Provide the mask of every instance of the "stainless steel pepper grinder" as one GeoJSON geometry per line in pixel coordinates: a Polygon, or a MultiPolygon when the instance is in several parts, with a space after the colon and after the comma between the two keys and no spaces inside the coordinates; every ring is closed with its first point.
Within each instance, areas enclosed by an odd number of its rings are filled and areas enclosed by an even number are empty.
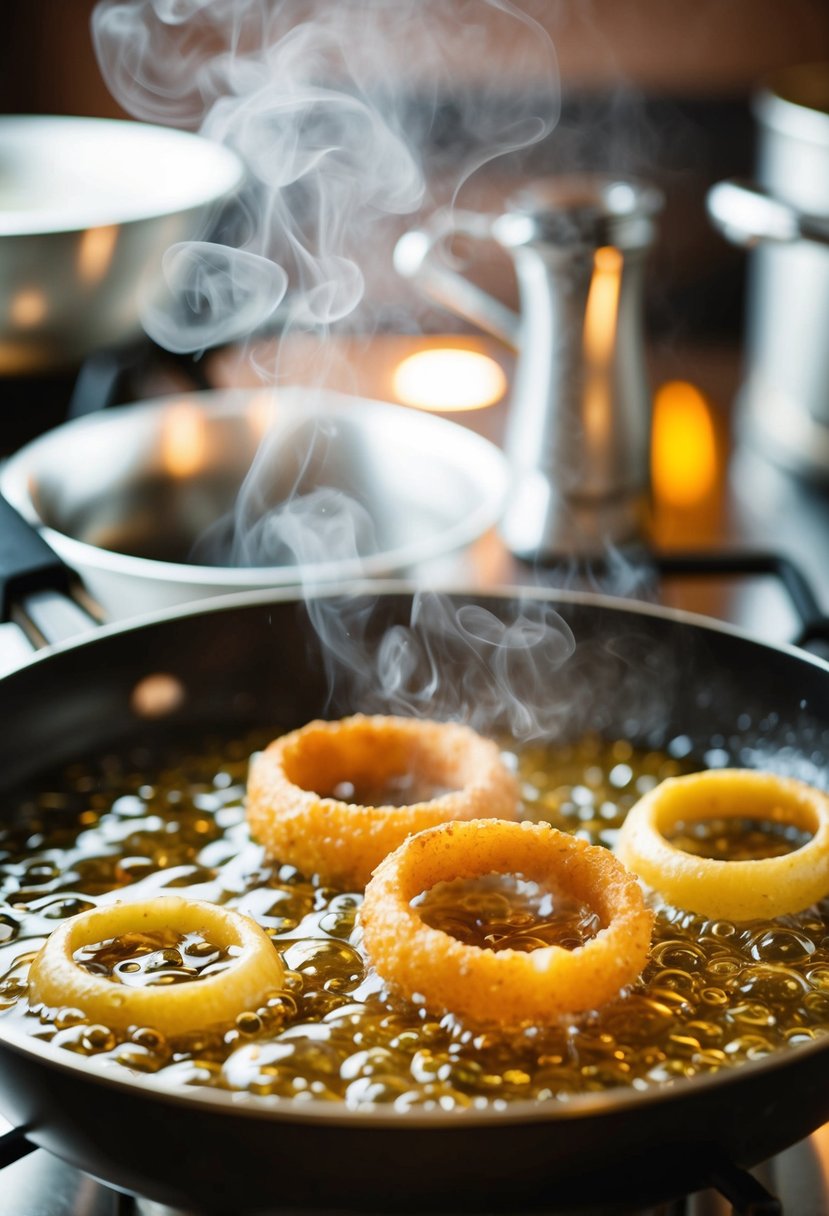
{"type": "Polygon", "coordinates": [[[601,556],[614,546],[640,538],[646,523],[649,501],[651,402],[645,371],[643,320],[643,275],[646,253],[653,243],[661,196],[654,188],[633,181],[593,176],[541,179],[521,191],[498,217],[458,211],[438,213],[424,228],[404,235],[395,249],[395,266],[428,296],[485,329],[519,352],[505,441],[512,474],[511,491],[500,528],[510,551],[525,560],[601,556]],[[520,316],[462,277],[445,259],[446,242],[456,232],[494,241],[511,254],[519,284],[520,316]]]}

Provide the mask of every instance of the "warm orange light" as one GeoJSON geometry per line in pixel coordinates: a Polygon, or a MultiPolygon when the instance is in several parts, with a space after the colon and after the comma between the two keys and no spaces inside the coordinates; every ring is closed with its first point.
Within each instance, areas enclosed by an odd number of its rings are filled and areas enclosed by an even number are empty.
{"type": "Polygon", "coordinates": [[[442,348],[422,350],[404,359],[395,370],[392,383],[395,396],[400,402],[426,410],[445,412],[480,409],[497,403],[503,396],[507,387],[506,375],[500,365],[488,355],[471,350],[442,348]]]}
{"type": "Polygon", "coordinates": [[[270,429],[274,422],[276,417],[277,395],[274,389],[263,389],[253,394],[247,406],[246,411],[248,422],[257,440],[261,441],[270,429]]]}
{"type": "Polygon", "coordinates": [[[623,258],[618,249],[608,246],[595,250],[593,272],[585,308],[583,343],[585,374],[583,397],[583,421],[587,440],[598,445],[605,444],[610,427],[613,405],[611,395],[613,386],[607,370],[615,347],[623,258]]]}
{"type": "Polygon", "coordinates": [[[623,259],[621,252],[614,247],[604,246],[594,252],[594,268],[585,309],[583,348],[586,359],[592,363],[603,363],[610,357],[615,344],[618,307],[623,259]]]}
{"type": "Polygon", "coordinates": [[[165,470],[173,477],[185,478],[197,472],[204,465],[207,449],[207,437],[205,421],[196,405],[182,401],[169,406],[163,422],[161,439],[162,459],[165,470]]]}
{"type": "Polygon", "coordinates": [[[824,1189],[829,1185],[829,1124],[825,1124],[814,1132],[806,1143],[814,1152],[817,1166],[820,1174],[824,1189]]]}
{"type": "Polygon", "coordinates": [[[92,284],[99,282],[105,275],[111,263],[117,240],[119,230],[117,225],[107,225],[86,230],[81,236],[78,247],[77,263],[79,276],[82,281],[92,284]]]}
{"type": "Polygon", "coordinates": [[[655,395],[652,438],[652,483],[656,499],[672,506],[689,507],[705,499],[716,483],[718,461],[716,435],[710,406],[702,393],[689,382],[673,381],[662,385],[655,395]]]}
{"type": "Polygon", "coordinates": [[[13,324],[22,328],[31,328],[41,323],[45,318],[47,311],[47,303],[45,295],[39,289],[31,288],[19,291],[13,298],[10,305],[10,317],[13,324]]]}

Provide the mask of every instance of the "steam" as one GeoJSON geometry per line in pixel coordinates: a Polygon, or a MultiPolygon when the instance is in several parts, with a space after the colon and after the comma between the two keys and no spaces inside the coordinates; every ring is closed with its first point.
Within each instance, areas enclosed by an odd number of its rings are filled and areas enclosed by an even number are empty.
{"type": "MultiPolygon", "coordinates": [[[[145,329],[158,344],[177,352],[195,352],[257,334],[263,327],[306,334],[317,342],[319,384],[331,349],[324,341],[332,326],[371,327],[365,287],[391,275],[391,246],[403,227],[400,217],[456,202],[473,175],[487,162],[537,143],[554,130],[560,106],[557,66],[550,38],[527,10],[509,0],[104,0],[93,14],[93,38],[104,79],[120,105],[140,119],[195,130],[237,151],[247,167],[248,183],[222,220],[219,238],[176,245],[164,257],[165,296],[145,309],[145,329]],[[500,61],[507,46],[515,86],[502,93],[490,66],[500,61]],[[438,126],[449,111],[456,138],[448,144],[438,126]]],[[[382,600],[321,595],[321,580],[334,563],[351,564],[377,551],[380,523],[359,500],[304,476],[313,465],[314,438],[288,492],[275,503],[267,474],[274,461],[267,437],[231,514],[199,543],[196,561],[218,552],[240,565],[296,565],[335,693],[347,687],[352,707],[465,719],[483,729],[503,728],[520,737],[555,734],[563,715],[562,701],[550,695],[549,678],[573,656],[574,640],[567,624],[543,601],[518,602],[504,617],[471,602],[456,611],[452,599],[431,591],[415,595],[410,623],[378,630],[375,609],[382,600]]],[[[274,366],[256,368],[272,384],[280,379],[278,352],[274,366]]]]}
{"type": "Polygon", "coordinates": [[[556,695],[555,678],[573,656],[576,644],[571,629],[550,603],[529,597],[503,602],[500,612],[476,602],[459,603],[453,596],[423,589],[414,595],[409,622],[388,624],[383,619],[383,602],[368,595],[357,598],[336,596],[309,598],[307,606],[315,630],[325,641],[323,656],[334,698],[364,711],[461,720],[484,732],[503,731],[520,740],[558,737],[565,732],[571,711],[571,698],[556,695]]]}
{"type": "Polygon", "coordinates": [[[102,73],[115,99],[140,119],[190,128],[237,151],[248,168],[248,182],[231,222],[232,237],[212,252],[203,243],[173,248],[163,263],[168,296],[145,311],[145,327],[152,338],[172,351],[197,351],[256,332],[281,310],[280,326],[321,331],[354,315],[364,295],[366,267],[375,262],[388,217],[410,214],[430,200],[423,168],[424,142],[433,142],[437,97],[455,109],[463,145],[443,150],[436,163],[452,197],[485,161],[543,139],[556,123],[560,103],[551,41],[537,23],[509,0],[473,0],[455,5],[439,0],[102,0],[93,13],[93,37],[102,73]],[[477,87],[470,93],[456,83],[459,67],[486,66],[505,36],[518,45],[517,54],[551,82],[540,108],[516,94],[508,99],[477,87]]]}

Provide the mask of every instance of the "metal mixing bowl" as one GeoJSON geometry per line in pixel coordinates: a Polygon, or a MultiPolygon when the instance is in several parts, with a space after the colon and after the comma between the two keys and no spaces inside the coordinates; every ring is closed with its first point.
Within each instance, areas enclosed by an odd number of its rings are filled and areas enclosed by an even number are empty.
{"type": "Polygon", "coordinates": [[[201,597],[248,589],[316,584],[325,581],[400,574],[435,577],[446,569],[441,562],[478,539],[499,517],[508,481],[503,455],[493,444],[458,424],[405,407],[294,387],[273,393],[242,390],[183,395],[105,411],[57,427],[26,446],[8,461],[0,477],[0,491],[26,518],[41,528],[50,545],[81,575],[88,590],[111,618],[121,618],[201,597]]]}
{"type": "Polygon", "coordinates": [[[5,116],[0,123],[0,375],[32,374],[77,363],[93,350],[126,342],[139,334],[141,301],[152,296],[161,276],[161,256],[172,243],[202,235],[216,205],[235,191],[243,179],[243,165],[232,151],[197,135],[134,122],[72,117],[5,116]]]}

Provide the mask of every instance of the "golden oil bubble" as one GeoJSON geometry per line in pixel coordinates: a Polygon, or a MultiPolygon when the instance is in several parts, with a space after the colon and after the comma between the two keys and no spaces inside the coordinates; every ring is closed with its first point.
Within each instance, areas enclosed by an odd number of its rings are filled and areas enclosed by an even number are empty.
{"type": "Polygon", "coordinates": [[[730,956],[719,956],[709,962],[707,969],[707,975],[720,981],[727,980],[739,974],[742,969],[742,963],[737,957],[730,956]]]}
{"type": "Polygon", "coordinates": [[[809,991],[809,982],[793,969],[777,965],[748,967],[740,978],[739,991],[744,995],[769,1005],[799,1001],[809,991]]]}
{"type": "Polygon", "coordinates": [[[800,963],[812,956],[817,948],[814,942],[804,933],[791,928],[775,926],[761,930],[751,938],[749,952],[752,958],[762,962],[792,964],[800,963]]]}
{"type": "Polygon", "coordinates": [[[692,972],[701,970],[707,965],[707,957],[704,949],[687,940],[669,940],[660,943],[652,949],[651,960],[660,967],[678,972],[692,972]]]}
{"type": "Polygon", "coordinates": [[[721,1025],[713,1021],[692,1020],[688,1022],[685,1028],[687,1032],[691,1033],[699,1040],[702,1045],[710,1044],[719,1040],[723,1037],[724,1029],[721,1025]]]}
{"type": "Polygon", "coordinates": [[[758,1035],[747,1034],[736,1037],[723,1047],[727,1056],[741,1056],[747,1059],[760,1059],[774,1052],[774,1045],[768,1038],[758,1035]]]}
{"type": "Polygon", "coordinates": [[[151,1074],[157,1072],[163,1065],[165,1061],[157,1055],[146,1048],[133,1043],[116,1045],[108,1054],[115,1062],[130,1070],[151,1074]]]}
{"type": "Polygon", "coordinates": [[[238,1015],[235,1022],[236,1027],[243,1036],[252,1036],[260,1033],[263,1028],[262,1020],[255,1012],[243,1012],[238,1015]]]}
{"type": "Polygon", "coordinates": [[[805,972],[805,977],[814,990],[829,994],[829,966],[825,965],[821,965],[811,968],[805,972]]]}
{"type": "Polygon", "coordinates": [[[725,1052],[719,1050],[707,1048],[698,1052],[693,1058],[692,1062],[699,1071],[707,1072],[718,1071],[729,1062],[725,1052]]]}
{"type": "Polygon", "coordinates": [[[744,1026],[753,1027],[771,1027],[775,1025],[777,1020],[774,1012],[761,1003],[757,1002],[747,1002],[740,1004],[736,1004],[730,1007],[727,1014],[728,1021],[744,1026]]]}
{"type": "Polygon", "coordinates": [[[345,1091],[345,1100],[348,1105],[359,1106],[369,1103],[388,1105],[394,1103],[408,1092],[409,1087],[403,1078],[396,1076],[384,1076],[362,1076],[350,1083],[345,1091]]]}
{"type": "Polygon", "coordinates": [[[56,1011],[52,1019],[54,1024],[58,1030],[62,1030],[84,1024],[88,1020],[85,1015],[81,1010],[74,1008],[66,1007],[56,1011]]]}
{"type": "Polygon", "coordinates": [[[701,1050],[702,1046],[698,1038],[686,1033],[685,1034],[673,1033],[668,1036],[667,1041],[667,1048],[670,1053],[682,1058],[689,1058],[693,1059],[701,1050]]]}
{"type": "Polygon", "coordinates": [[[436,1078],[442,1065],[447,1063],[447,1058],[441,1054],[436,1054],[424,1048],[417,1051],[411,1059],[410,1068],[411,1075],[414,1080],[423,1083],[428,1082],[436,1078]]]}
{"type": "Polygon", "coordinates": [[[90,1053],[109,1051],[115,1046],[116,1036],[110,1028],[97,1024],[87,1026],[83,1034],[82,1041],[84,1049],[90,1053]]]}
{"type": "Polygon", "coordinates": [[[663,968],[652,973],[650,978],[654,989],[663,992],[667,990],[687,999],[693,998],[699,985],[695,976],[685,971],[674,968],[663,968]]]}
{"type": "Polygon", "coordinates": [[[340,1076],[345,1080],[349,1081],[359,1077],[369,1077],[379,1074],[385,1074],[399,1071],[399,1067],[402,1061],[402,1057],[386,1048],[374,1047],[351,1054],[343,1062],[340,1068],[340,1076]]]}
{"type": "Polygon", "coordinates": [[[813,992],[804,997],[803,1006],[810,1018],[818,1022],[829,1026],[829,994],[822,992],[813,992]]]}
{"type": "Polygon", "coordinates": [[[728,1004],[729,996],[722,988],[717,988],[709,987],[701,990],[699,994],[699,999],[703,1004],[717,1008],[722,1008],[728,1004]]]}
{"type": "Polygon", "coordinates": [[[165,1040],[161,1032],[151,1027],[139,1027],[134,1029],[131,1035],[131,1041],[137,1045],[141,1046],[152,1052],[157,1052],[163,1047],[165,1040]]]}
{"type": "Polygon", "coordinates": [[[88,1026],[85,1024],[75,1025],[56,1030],[51,1040],[53,1045],[68,1050],[84,1054],[88,1054],[85,1041],[88,1026]]]}

